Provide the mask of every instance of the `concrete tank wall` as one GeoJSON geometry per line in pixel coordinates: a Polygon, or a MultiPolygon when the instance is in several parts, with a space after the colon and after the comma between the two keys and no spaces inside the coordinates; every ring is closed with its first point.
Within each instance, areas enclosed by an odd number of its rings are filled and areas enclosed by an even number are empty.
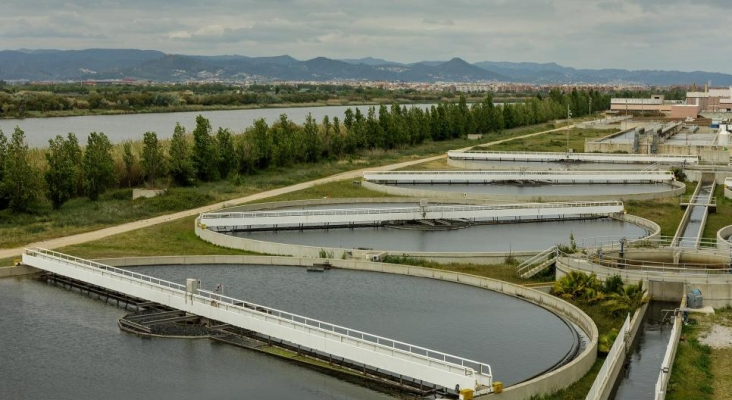
{"type": "Polygon", "coordinates": [[[228,235],[201,228],[196,220],[195,232],[198,237],[205,241],[221,247],[231,248],[263,254],[312,258],[318,258],[324,252],[336,259],[353,259],[366,260],[375,255],[390,255],[420,258],[445,264],[450,263],[497,264],[503,264],[508,257],[521,261],[527,260],[542,250],[521,252],[512,251],[502,252],[420,252],[386,251],[377,249],[365,250],[308,246],[261,241],[228,235]]]}
{"type": "MultiPolygon", "coordinates": [[[[337,268],[405,275],[455,282],[498,292],[528,301],[544,308],[574,323],[587,334],[589,341],[584,351],[569,363],[551,372],[522,383],[507,388],[500,394],[491,394],[491,398],[506,400],[528,399],[533,396],[551,393],[570,385],[584,376],[594,364],[597,354],[598,329],[591,318],[577,307],[554,296],[523,286],[502,281],[461,273],[404,265],[368,262],[356,260],[328,260],[337,268]]],[[[268,265],[292,265],[309,266],[316,262],[324,262],[324,259],[256,256],[182,256],[178,257],[141,257],[95,260],[113,266],[192,264],[245,264],[268,265]]]]}
{"type": "MultiPolygon", "coordinates": [[[[728,239],[732,234],[732,225],[724,227],[717,232],[717,238],[716,242],[717,244],[717,248],[721,251],[729,253],[732,251],[732,244],[728,239]]],[[[727,191],[727,189],[724,190],[727,191]]]]}
{"type": "MultiPolygon", "coordinates": [[[[557,260],[556,269],[558,279],[566,275],[569,271],[576,270],[596,274],[599,279],[603,280],[614,275],[619,275],[626,282],[635,282],[642,281],[649,291],[649,295],[655,300],[668,301],[676,301],[685,294],[685,288],[699,288],[702,292],[704,306],[711,306],[715,308],[732,306],[732,274],[727,273],[711,274],[669,273],[611,268],[596,264],[586,260],[578,261],[562,257],[557,260]]],[[[651,259],[663,257],[665,260],[672,256],[674,249],[657,249],[653,253],[646,256],[651,259]]],[[[688,256],[701,260],[707,257],[718,260],[723,259],[723,255],[704,255],[692,253],[688,256]]],[[[636,250],[640,253],[649,252],[646,249],[636,250]]],[[[632,254],[628,253],[628,258],[632,258],[632,254]]]]}
{"type": "Polygon", "coordinates": [[[648,200],[666,198],[679,196],[684,194],[686,190],[686,186],[680,182],[672,182],[673,188],[660,192],[651,192],[616,195],[609,194],[603,195],[573,195],[529,196],[504,195],[477,193],[467,193],[432,190],[418,189],[373,183],[368,181],[362,181],[363,188],[395,196],[407,196],[427,198],[442,200],[448,200],[461,201],[466,199],[471,200],[478,200],[504,202],[549,202],[572,201],[593,201],[616,200],[648,200]]]}

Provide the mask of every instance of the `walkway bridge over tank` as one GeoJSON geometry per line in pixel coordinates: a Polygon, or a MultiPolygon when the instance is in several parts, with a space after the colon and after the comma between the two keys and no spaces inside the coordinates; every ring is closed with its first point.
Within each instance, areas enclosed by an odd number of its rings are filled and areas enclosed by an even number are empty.
{"type": "Polygon", "coordinates": [[[363,173],[364,180],[376,183],[397,184],[482,184],[516,182],[527,183],[576,184],[616,184],[639,183],[666,183],[674,181],[674,175],[672,171],[484,171],[367,171],[363,173]]]}
{"type": "Polygon", "coordinates": [[[552,218],[564,219],[606,216],[623,212],[624,208],[622,201],[596,201],[590,202],[541,203],[508,204],[479,206],[459,205],[449,206],[433,205],[424,205],[408,207],[341,209],[330,209],[221,213],[208,213],[200,215],[199,222],[208,229],[223,231],[268,230],[368,226],[377,226],[397,221],[431,221],[460,220],[475,221],[536,220],[552,218]]]}
{"type": "Polygon", "coordinates": [[[521,162],[577,162],[623,164],[651,164],[674,165],[696,165],[699,161],[699,156],[683,155],[645,154],[621,154],[587,153],[549,152],[518,152],[496,151],[448,151],[448,158],[457,160],[521,162]]]}
{"type": "Polygon", "coordinates": [[[486,364],[317,320],[199,289],[197,280],[190,279],[183,285],[43,249],[26,249],[23,255],[24,264],[73,279],[132,296],[265,335],[316,351],[347,359],[398,375],[417,379],[450,389],[458,387],[476,389],[481,393],[491,392],[493,379],[490,365],[486,364]]]}

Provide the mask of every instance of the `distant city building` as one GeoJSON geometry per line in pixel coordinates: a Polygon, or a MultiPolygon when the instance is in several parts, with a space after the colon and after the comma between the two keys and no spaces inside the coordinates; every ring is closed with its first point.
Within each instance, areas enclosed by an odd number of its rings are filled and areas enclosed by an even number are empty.
{"type": "Polygon", "coordinates": [[[721,89],[710,89],[703,92],[687,92],[686,100],[686,104],[698,106],[703,112],[727,112],[732,111],[732,87],[721,89]]]}
{"type": "Polygon", "coordinates": [[[649,98],[642,99],[638,98],[611,98],[611,110],[619,113],[626,112],[635,113],[642,112],[665,114],[673,118],[696,118],[701,112],[728,112],[732,111],[732,87],[721,89],[708,89],[702,92],[687,92],[685,102],[677,101],[666,101],[662,95],[654,95],[649,98]]]}
{"type": "Polygon", "coordinates": [[[651,98],[611,98],[611,111],[615,111],[619,113],[625,112],[632,113],[665,114],[673,118],[688,118],[686,117],[696,118],[700,111],[699,106],[692,106],[685,104],[681,101],[666,101],[663,95],[652,95],[651,98]]]}

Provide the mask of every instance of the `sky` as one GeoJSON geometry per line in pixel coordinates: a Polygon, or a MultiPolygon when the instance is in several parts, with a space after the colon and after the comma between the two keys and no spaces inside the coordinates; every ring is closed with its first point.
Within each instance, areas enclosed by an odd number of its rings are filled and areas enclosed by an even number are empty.
{"type": "Polygon", "coordinates": [[[444,60],[459,56],[467,61],[553,62],[577,68],[609,68],[702,71],[732,73],[732,25],[729,21],[732,0],[720,0],[400,0],[337,1],[333,0],[221,0],[214,2],[195,0],[2,0],[0,19],[0,50],[40,49],[130,48],[156,50],[174,54],[270,56],[288,54],[302,61],[320,56],[337,59],[372,57],[401,62],[444,60]]]}

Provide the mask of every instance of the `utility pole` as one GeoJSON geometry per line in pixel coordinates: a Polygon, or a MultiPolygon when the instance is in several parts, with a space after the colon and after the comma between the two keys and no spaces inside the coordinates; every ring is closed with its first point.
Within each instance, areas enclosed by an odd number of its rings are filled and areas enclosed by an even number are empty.
{"type": "Polygon", "coordinates": [[[566,136],[567,148],[567,152],[568,154],[570,149],[569,146],[569,134],[572,114],[569,105],[567,105],[567,127],[566,136]]]}
{"type": "Polygon", "coordinates": [[[593,98],[589,97],[589,114],[591,117],[592,113],[592,99],[593,98]]]}

